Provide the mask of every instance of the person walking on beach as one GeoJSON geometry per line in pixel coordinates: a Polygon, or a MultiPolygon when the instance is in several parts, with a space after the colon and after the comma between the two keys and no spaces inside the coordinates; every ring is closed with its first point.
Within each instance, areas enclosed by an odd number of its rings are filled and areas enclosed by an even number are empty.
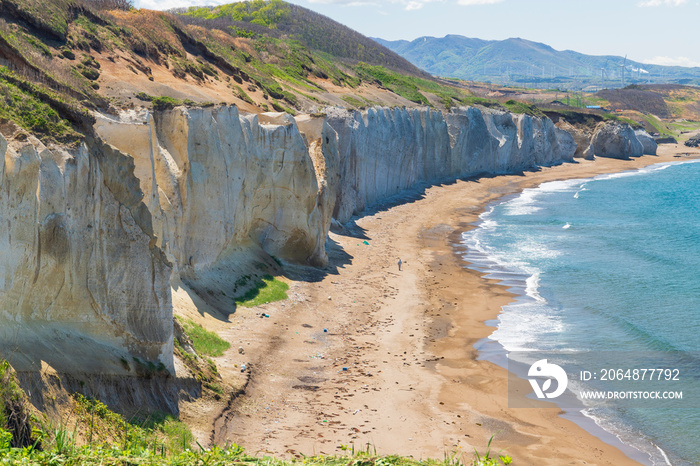
{"type": "Polygon", "coordinates": [[[398,270],[401,271],[402,261],[399,257],[398,262],[398,270]]]}

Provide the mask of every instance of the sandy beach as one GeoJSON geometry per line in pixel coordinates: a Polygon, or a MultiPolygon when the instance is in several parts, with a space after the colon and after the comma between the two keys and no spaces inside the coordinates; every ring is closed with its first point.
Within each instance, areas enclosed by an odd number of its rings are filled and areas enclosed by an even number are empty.
{"type": "Polygon", "coordinates": [[[541,409],[508,409],[508,372],[492,363],[478,359],[473,345],[493,332],[484,322],[495,318],[512,297],[504,288],[467,269],[453,247],[462,232],[471,228],[486,205],[502,197],[551,180],[584,178],[603,173],[629,170],[660,162],[678,161],[700,152],[680,146],[660,146],[660,155],[630,160],[600,159],[567,164],[516,175],[478,178],[432,187],[366,214],[346,231],[332,231],[329,243],[330,266],[320,271],[289,267],[286,279],[290,284],[289,300],[250,309],[240,308],[226,322],[207,314],[192,316],[232,343],[232,349],[216,360],[224,379],[246,384],[244,393],[234,398],[224,410],[183,409],[183,419],[194,426],[200,441],[243,445],[250,453],[289,456],[342,453],[343,444],[388,454],[443,459],[447,454],[471,459],[475,448],[483,454],[490,437],[494,436],[492,451],[512,456],[518,465],[614,465],[639,464],[621,452],[560,415],[560,409],[544,402],[541,409]],[[247,364],[252,370],[241,374],[241,364],[247,364]],[[399,272],[397,262],[400,257],[404,265],[399,272]]]}

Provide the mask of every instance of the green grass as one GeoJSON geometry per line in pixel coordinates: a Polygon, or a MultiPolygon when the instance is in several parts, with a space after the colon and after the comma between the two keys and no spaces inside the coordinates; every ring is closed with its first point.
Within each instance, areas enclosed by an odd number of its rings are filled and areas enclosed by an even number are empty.
{"type": "Polygon", "coordinates": [[[502,109],[503,110],[504,108],[499,102],[493,99],[489,99],[480,97],[472,96],[468,96],[463,99],[463,101],[466,105],[473,106],[479,105],[490,108],[502,109]]]}
{"type": "Polygon", "coordinates": [[[670,129],[668,124],[658,119],[652,115],[642,115],[642,119],[657,132],[662,136],[669,137],[677,137],[680,132],[676,132],[670,129]]]}
{"type": "Polygon", "coordinates": [[[605,99],[598,97],[594,95],[586,95],[584,101],[585,105],[597,105],[603,107],[608,107],[610,106],[610,102],[605,99]]]}
{"type": "Polygon", "coordinates": [[[289,287],[286,283],[268,275],[256,284],[256,287],[250,290],[242,296],[234,300],[237,305],[249,308],[272,302],[283,300],[288,298],[287,293],[289,287]]]}
{"type": "Polygon", "coordinates": [[[234,86],[234,87],[237,91],[237,97],[250,104],[254,104],[254,102],[243,89],[239,86],[234,86]]]}
{"type": "Polygon", "coordinates": [[[60,39],[65,39],[67,33],[71,12],[71,8],[77,6],[77,2],[70,0],[54,0],[50,1],[40,0],[15,0],[11,2],[15,8],[19,10],[24,18],[30,23],[42,31],[60,39]]]}
{"type": "Polygon", "coordinates": [[[700,122],[685,121],[683,122],[667,122],[659,119],[652,115],[643,115],[642,119],[657,132],[662,136],[675,138],[681,142],[685,141],[689,136],[682,134],[683,133],[700,129],[700,122]]]}
{"type": "Polygon", "coordinates": [[[205,356],[211,356],[215,357],[222,356],[224,352],[230,348],[230,343],[224,340],[215,333],[205,329],[191,320],[187,319],[180,319],[186,333],[191,340],[195,350],[199,354],[205,356]]]}
{"type": "Polygon", "coordinates": [[[215,19],[223,17],[228,17],[235,21],[241,21],[266,27],[271,29],[275,29],[277,24],[289,15],[289,5],[280,0],[251,0],[251,1],[227,4],[216,8],[204,7],[190,7],[185,14],[205,19],[215,19]]]}
{"type": "Polygon", "coordinates": [[[164,413],[156,412],[141,420],[135,420],[130,423],[136,425],[142,429],[144,437],[148,437],[148,433],[162,434],[161,439],[167,451],[180,453],[189,448],[195,443],[195,439],[189,427],[174,416],[164,413]]]}
{"type": "Polygon", "coordinates": [[[84,465],[161,465],[184,466],[221,465],[254,466],[290,466],[302,464],[306,466],[507,466],[513,462],[509,456],[490,453],[490,443],[485,454],[481,454],[477,451],[470,455],[459,450],[444,454],[444,460],[425,459],[421,460],[395,455],[385,456],[379,455],[369,445],[364,449],[355,450],[354,446],[342,445],[338,447],[345,455],[334,455],[304,456],[303,460],[284,460],[267,456],[254,456],[247,454],[241,446],[234,444],[223,448],[216,446],[206,449],[197,442],[195,447],[187,446],[187,442],[194,440],[188,430],[184,431],[179,427],[171,431],[168,427],[162,426],[149,429],[131,426],[134,438],[121,443],[108,443],[77,446],[75,441],[76,433],[61,426],[53,436],[56,440],[52,445],[42,451],[32,448],[19,449],[10,447],[11,434],[0,428],[0,463],[5,464],[57,465],[73,466],[84,465]],[[168,442],[182,440],[182,444],[168,442]]]}
{"type": "Polygon", "coordinates": [[[173,108],[177,106],[183,105],[183,101],[181,100],[165,96],[159,96],[161,97],[156,97],[151,100],[154,109],[160,111],[167,110],[173,108]]]}
{"type": "Polygon", "coordinates": [[[22,128],[45,140],[54,140],[69,143],[79,140],[81,136],[75,131],[70,123],[60,116],[58,112],[43,100],[43,93],[32,84],[28,84],[26,91],[15,84],[17,78],[5,68],[0,66],[0,118],[6,118],[13,121],[22,128]]]}
{"type": "Polygon", "coordinates": [[[666,123],[667,128],[675,134],[680,142],[684,142],[685,140],[689,139],[690,135],[681,133],[693,131],[700,130],[700,122],[690,121],[686,121],[684,122],[674,122],[666,123]]]}
{"type": "MultiPolygon", "coordinates": [[[[618,121],[622,123],[630,125],[633,129],[638,129],[642,128],[642,125],[638,122],[629,118],[623,116],[611,115],[610,114],[610,118],[606,118],[606,119],[610,119],[618,121]]],[[[608,117],[608,115],[605,116],[608,117]]]]}
{"type": "Polygon", "coordinates": [[[466,103],[468,98],[461,90],[451,86],[447,86],[435,81],[408,75],[403,75],[389,70],[381,66],[373,66],[363,63],[359,63],[355,68],[358,76],[367,81],[377,81],[383,86],[389,89],[393,92],[413,102],[426,105],[431,105],[424,93],[431,93],[438,97],[443,106],[448,109],[455,105],[460,105],[466,103]]]}
{"type": "Polygon", "coordinates": [[[342,96],[341,98],[352,107],[358,108],[367,106],[367,104],[363,101],[355,97],[350,95],[345,95],[347,96],[342,96]]]}
{"type": "Polygon", "coordinates": [[[533,105],[530,105],[526,103],[513,100],[508,100],[504,105],[507,110],[512,113],[519,114],[524,114],[541,117],[545,115],[540,109],[533,105]]]}
{"type": "Polygon", "coordinates": [[[125,464],[131,461],[122,461],[129,457],[153,458],[147,464],[153,464],[153,460],[158,457],[164,458],[180,455],[190,450],[195,442],[195,438],[188,426],[172,415],[158,412],[142,417],[136,417],[127,421],[123,416],[110,410],[105,404],[96,399],[76,394],[74,407],[75,421],[73,428],[62,423],[53,426],[49,421],[35,429],[42,440],[43,454],[25,449],[22,453],[2,448],[2,436],[0,428],[0,464],[9,457],[19,458],[31,464],[101,464],[125,464]],[[80,447],[76,444],[81,437],[88,445],[80,447]],[[122,462],[111,462],[114,456],[121,458],[122,462]]]}
{"type": "Polygon", "coordinates": [[[364,63],[360,63],[355,67],[358,73],[364,80],[373,81],[377,81],[383,86],[389,89],[393,92],[413,102],[426,105],[430,102],[421,92],[416,82],[419,78],[411,78],[391,71],[381,66],[374,66],[364,63]]]}

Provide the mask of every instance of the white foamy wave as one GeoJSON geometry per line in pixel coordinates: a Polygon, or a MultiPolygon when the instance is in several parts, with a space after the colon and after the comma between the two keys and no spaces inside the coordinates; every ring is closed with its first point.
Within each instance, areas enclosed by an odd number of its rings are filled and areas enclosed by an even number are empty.
{"type": "Polygon", "coordinates": [[[479,215],[479,219],[483,221],[484,220],[489,218],[493,213],[497,204],[494,204],[489,206],[486,210],[479,215]]]}
{"type": "Polygon", "coordinates": [[[586,184],[582,184],[584,185],[581,185],[578,191],[574,194],[574,198],[577,199],[579,199],[581,193],[589,190],[586,187],[585,189],[586,184]]]}
{"type": "Polygon", "coordinates": [[[504,203],[505,210],[505,214],[514,216],[519,215],[528,215],[536,212],[541,209],[535,205],[536,199],[539,194],[538,189],[525,189],[521,194],[521,195],[511,200],[504,203]]]}
{"type": "Polygon", "coordinates": [[[467,262],[471,264],[470,268],[480,270],[488,274],[488,278],[499,278],[491,276],[493,274],[506,274],[510,277],[515,277],[519,276],[528,277],[533,273],[527,269],[527,264],[521,261],[517,261],[507,255],[497,253],[483,241],[480,234],[476,234],[463,239],[462,243],[466,248],[466,252],[462,253],[462,258],[467,262]]]}
{"type": "Polygon", "coordinates": [[[633,171],[629,171],[600,175],[596,176],[593,180],[607,180],[618,179],[636,176],[649,172],[646,170],[635,170],[633,171]]]}
{"type": "MultiPolygon", "coordinates": [[[[516,302],[504,307],[497,320],[497,330],[489,337],[500,343],[507,351],[529,350],[538,349],[542,341],[547,341],[546,334],[552,335],[563,331],[563,325],[560,318],[540,293],[540,282],[541,270],[531,265],[533,260],[549,259],[557,257],[560,253],[531,238],[522,238],[515,250],[497,249],[490,245],[498,243],[498,239],[504,232],[502,226],[492,218],[495,205],[482,215],[478,227],[461,235],[461,244],[467,248],[462,255],[463,259],[470,263],[469,268],[485,273],[487,278],[496,280],[512,292],[520,296],[516,302]]],[[[534,196],[526,196],[508,201],[502,205],[515,202],[521,213],[534,196]]],[[[550,183],[547,189],[568,189],[577,187],[580,183],[550,183]]]]}
{"type": "Polygon", "coordinates": [[[486,218],[481,222],[480,227],[481,229],[486,230],[494,230],[500,225],[497,221],[486,218]]]}
{"type": "Polygon", "coordinates": [[[581,411],[584,416],[592,420],[600,428],[616,437],[619,441],[645,455],[648,456],[648,464],[655,466],[674,466],[665,451],[641,433],[620,422],[613,421],[607,416],[600,416],[593,414],[593,409],[585,409],[581,411]]]}
{"type": "Polygon", "coordinates": [[[552,259],[559,257],[561,252],[551,248],[535,240],[530,239],[519,247],[515,253],[518,257],[523,257],[529,260],[552,259]]]}
{"type": "Polygon", "coordinates": [[[581,185],[582,181],[586,181],[581,179],[570,179],[572,180],[553,181],[542,183],[537,189],[543,192],[564,192],[573,190],[577,185],[581,185]]]}
{"type": "Polygon", "coordinates": [[[663,449],[658,446],[659,445],[654,445],[662,456],[662,457],[664,461],[667,466],[672,466],[672,464],[669,458],[663,449]]]}
{"type": "Polygon", "coordinates": [[[567,222],[562,228],[563,229],[569,229],[571,226],[571,224],[567,222]]]}
{"type": "Polygon", "coordinates": [[[539,283],[540,273],[538,272],[532,275],[526,279],[526,294],[536,301],[541,303],[545,303],[546,301],[539,293],[539,283]]]}
{"type": "Polygon", "coordinates": [[[641,168],[636,170],[623,172],[599,175],[592,179],[596,180],[606,180],[623,178],[648,174],[654,172],[664,170],[672,166],[674,166],[700,162],[700,160],[687,160],[689,161],[669,162],[656,164],[641,168]]]}
{"type": "Polygon", "coordinates": [[[504,312],[498,316],[498,327],[490,337],[500,343],[507,352],[543,350],[540,346],[544,336],[563,332],[564,325],[558,315],[552,313],[546,302],[534,302],[530,299],[504,307],[504,312]]]}
{"type": "MultiPolygon", "coordinates": [[[[535,188],[524,189],[521,194],[515,198],[503,203],[506,215],[528,215],[536,212],[542,209],[536,203],[541,195],[551,193],[572,191],[576,189],[581,189],[585,184],[586,180],[578,179],[571,179],[573,180],[555,181],[546,182],[535,188]]],[[[493,206],[489,212],[493,213],[493,206]]]]}

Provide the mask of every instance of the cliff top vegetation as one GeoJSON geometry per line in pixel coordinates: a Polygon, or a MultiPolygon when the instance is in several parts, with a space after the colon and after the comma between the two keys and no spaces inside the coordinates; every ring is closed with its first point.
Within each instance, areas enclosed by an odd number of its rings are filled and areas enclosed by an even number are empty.
{"type": "Polygon", "coordinates": [[[78,140],[94,123],[89,111],[95,109],[108,113],[135,107],[165,108],[178,104],[192,105],[233,104],[248,112],[279,111],[312,113],[328,105],[365,107],[374,105],[401,106],[428,105],[440,108],[462,104],[469,93],[453,86],[438,82],[397,55],[368,38],[317,13],[279,0],[255,0],[216,7],[167,12],[133,9],[129,0],[0,0],[0,84],[7,88],[6,107],[0,115],[46,140],[65,143],[78,140]]]}

